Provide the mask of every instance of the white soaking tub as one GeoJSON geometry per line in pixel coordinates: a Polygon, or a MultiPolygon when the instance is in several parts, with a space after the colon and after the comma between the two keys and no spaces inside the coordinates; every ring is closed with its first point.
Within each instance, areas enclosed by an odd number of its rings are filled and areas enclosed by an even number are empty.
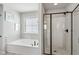
{"type": "Polygon", "coordinates": [[[33,55],[38,55],[39,53],[39,44],[38,40],[26,39],[20,39],[15,41],[14,41],[7,44],[7,52],[18,54],[33,55]]]}

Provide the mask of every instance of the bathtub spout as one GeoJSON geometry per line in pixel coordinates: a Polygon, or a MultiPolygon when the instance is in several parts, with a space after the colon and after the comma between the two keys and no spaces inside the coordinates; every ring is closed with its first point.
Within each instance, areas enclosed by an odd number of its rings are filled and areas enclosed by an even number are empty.
{"type": "Polygon", "coordinates": [[[36,41],[34,41],[34,46],[36,46],[36,41]]]}

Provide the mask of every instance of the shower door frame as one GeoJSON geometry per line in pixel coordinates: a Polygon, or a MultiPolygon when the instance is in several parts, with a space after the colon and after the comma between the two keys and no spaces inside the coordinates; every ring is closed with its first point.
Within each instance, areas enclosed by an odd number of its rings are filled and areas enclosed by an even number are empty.
{"type": "MultiPolygon", "coordinates": [[[[47,13],[43,15],[43,54],[50,55],[52,55],[52,15],[55,14],[62,14],[71,13],[73,12],[60,12],[58,13],[47,13]],[[44,35],[44,16],[46,15],[50,15],[50,54],[45,53],[45,48],[44,35]]],[[[71,19],[72,19],[72,18],[71,17],[71,19]]],[[[72,48],[72,47],[71,46],[71,48],[72,48]]]]}

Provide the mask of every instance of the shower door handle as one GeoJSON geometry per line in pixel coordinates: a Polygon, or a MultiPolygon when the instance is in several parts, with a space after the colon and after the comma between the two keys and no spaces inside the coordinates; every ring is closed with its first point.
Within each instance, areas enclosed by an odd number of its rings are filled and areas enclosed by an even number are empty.
{"type": "Polygon", "coordinates": [[[68,29],[66,29],[65,32],[68,32],[68,29]]]}

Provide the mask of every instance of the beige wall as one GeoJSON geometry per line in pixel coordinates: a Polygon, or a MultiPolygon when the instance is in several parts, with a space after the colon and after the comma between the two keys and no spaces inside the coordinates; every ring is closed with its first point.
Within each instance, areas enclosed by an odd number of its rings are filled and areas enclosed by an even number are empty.
{"type": "Polygon", "coordinates": [[[40,31],[39,36],[40,48],[40,54],[43,54],[43,15],[45,12],[45,11],[42,4],[39,4],[39,11],[38,16],[39,14],[39,20],[40,24],[39,25],[39,29],[40,31]]]}

